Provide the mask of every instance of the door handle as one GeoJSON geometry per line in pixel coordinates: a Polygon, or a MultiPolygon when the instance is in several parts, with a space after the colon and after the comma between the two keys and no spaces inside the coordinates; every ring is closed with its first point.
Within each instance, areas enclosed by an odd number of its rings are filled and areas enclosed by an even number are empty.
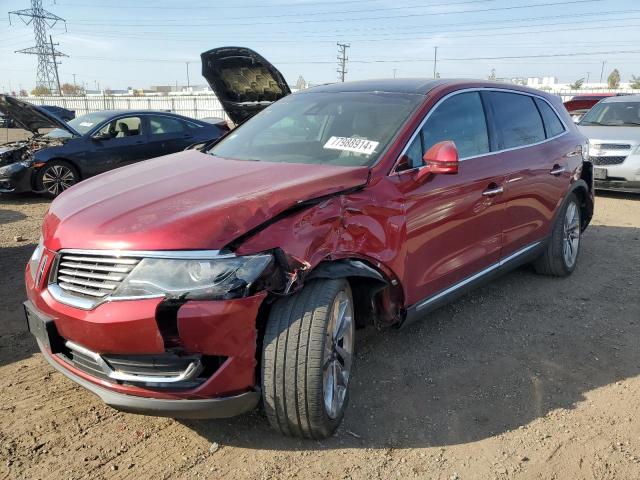
{"type": "Polygon", "coordinates": [[[557,176],[558,176],[566,171],[565,167],[563,167],[557,164],[555,164],[549,173],[552,175],[557,176]]]}
{"type": "Polygon", "coordinates": [[[504,188],[501,186],[489,186],[491,187],[487,189],[482,192],[482,196],[492,197],[504,192],[504,188]]]}

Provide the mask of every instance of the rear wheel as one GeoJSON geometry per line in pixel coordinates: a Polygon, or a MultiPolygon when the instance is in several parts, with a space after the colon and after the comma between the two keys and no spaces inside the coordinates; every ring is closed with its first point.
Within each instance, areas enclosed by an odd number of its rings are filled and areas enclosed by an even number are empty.
{"type": "Polygon", "coordinates": [[[567,276],[571,274],[575,268],[579,252],[581,236],[581,215],[579,201],[575,194],[571,194],[567,199],[555,222],[550,241],[544,253],[534,264],[536,271],[541,274],[556,276],[567,276]]]}
{"type": "Polygon", "coordinates": [[[272,427],[286,435],[316,439],[329,437],[341,422],[348,400],[348,388],[353,357],[355,324],[352,295],[347,281],[343,279],[310,281],[300,292],[275,302],[269,317],[265,333],[262,361],[262,381],[263,401],[266,414],[272,427]]]}
{"type": "Polygon", "coordinates": [[[58,195],[79,181],[79,176],[75,167],[67,162],[57,160],[48,163],[39,170],[36,177],[36,189],[40,192],[44,193],[49,196],[54,197],[58,195]]]}

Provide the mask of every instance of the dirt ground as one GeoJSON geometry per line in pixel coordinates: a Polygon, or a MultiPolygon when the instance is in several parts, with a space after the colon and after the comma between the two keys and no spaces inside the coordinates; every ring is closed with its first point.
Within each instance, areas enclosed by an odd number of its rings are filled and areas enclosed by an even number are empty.
{"type": "Polygon", "coordinates": [[[23,479],[131,478],[136,479],[252,478],[400,479],[640,479],[640,196],[605,194],[598,196],[594,222],[584,235],[579,265],[570,279],[542,278],[526,267],[509,274],[403,330],[378,331],[371,329],[359,332],[350,404],[342,427],[333,438],[320,442],[289,439],[272,432],[260,412],[224,421],[181,421],[119,413],[48,366],[25,328],[21,304],[24,298],[22,272],[39,236],[39,226],[49,201],[33,196],[0,196],[0,434],[0,478],[23,479]]]}

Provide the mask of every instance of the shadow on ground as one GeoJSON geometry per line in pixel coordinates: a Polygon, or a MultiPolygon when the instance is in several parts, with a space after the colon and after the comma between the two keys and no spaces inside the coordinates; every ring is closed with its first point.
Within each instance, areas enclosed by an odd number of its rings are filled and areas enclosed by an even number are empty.
{"type": "Polygon", "coordinates": [[[560,279],[539,276],[526,267],[506,275],[404,330],[360,331],[350,404],[343,424],[336,437],[320,442],[284,438],[272,431],[259,412],[228,420],[188,421],[182,422],[211,442],[256,449],[301,450],[323,448],[402,448],[450,445],[480,440],[523,426],[555,409],[572,409],[591,390],[640,374],[640,303],[638,297],[640,278],[640,229],[596,226],[589,229],[585,237],[578,268],[570,278],[560,279]]]}
{"type": "Polygon", "coordinates": [[[18,246],[6,247],[0,247],[0,297],[0,366],[27,358],[37,351],[37,346],[27,331],[22,304],[26,297],[23,278],[25,266],[35,247],[34,243],[25,243],[18,246]]]}

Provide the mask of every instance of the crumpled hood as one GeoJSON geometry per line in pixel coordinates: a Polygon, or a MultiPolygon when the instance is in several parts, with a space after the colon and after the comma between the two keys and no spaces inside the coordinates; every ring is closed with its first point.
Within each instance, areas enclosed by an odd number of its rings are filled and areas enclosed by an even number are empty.
{"type": "Polygon", "coordinates": [[[367,184],[369,167],[351,167],[228,160],[189,150],[114,170],[82,182],[66,191],[53,201],[44,221],[43,230],[46,247],[55,251],[63,248],[145,250],[220,249],[238,237],[300,202],[367,184]]]}

